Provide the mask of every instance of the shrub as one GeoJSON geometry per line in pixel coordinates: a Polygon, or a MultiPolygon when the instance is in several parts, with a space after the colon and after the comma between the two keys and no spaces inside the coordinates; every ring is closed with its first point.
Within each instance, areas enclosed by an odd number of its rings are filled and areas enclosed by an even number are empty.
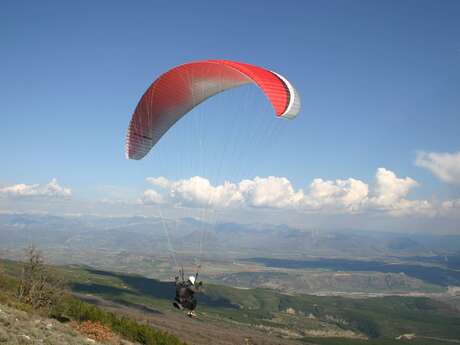
{"type": "Polygon", "coordinates": [[[88,321],[99,322],[108,327],[116,333],[131,341],[138,342],[147,345],[182,345],[186,344],[178,338],[165,332],[159,331],[146,324],[142,324],[123,316],[117,316],[110,312],[105,311],[95,306],[72,297],[67,297],[59,307],[55,309],[55,313],[54,317],[66,317],[81,322],[88,321]]]}
{"type": "Polygon", "coordinates": [[[356,329],[365,334],[370,338],[377,338],[381,336],[380,328],[377,322],[373,320],[370,316],[363,313],[353,311],[353,312],[350,311],[346,313],[351,327],[356,329]]]}
{"type": "Polygon", "coordinates": [[[44,309],[49,310],[59,303],[59,301],[63,293],[60,281],[51,275],[45,266],[42,254],[33,246],[26,249],[26,261],[23,268],[17,291],[17,297],[20,302],[30,305],[35,309],[44,309]]]}

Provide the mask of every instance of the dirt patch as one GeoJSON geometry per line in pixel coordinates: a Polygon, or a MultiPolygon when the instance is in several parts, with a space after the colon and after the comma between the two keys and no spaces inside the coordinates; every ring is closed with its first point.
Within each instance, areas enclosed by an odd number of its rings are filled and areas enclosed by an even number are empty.
{"type": "Polygon", "coordinates": [[[120,340],[118,336],[114,333],[107,327],[103,325],[99,322],[87,321],[83,321],[85,322],[79,323],[73,322],[70,326],[80,333],[85,335],[89,338],[94,340],[98,342],[113,344],[119,344],[120,340]]]}

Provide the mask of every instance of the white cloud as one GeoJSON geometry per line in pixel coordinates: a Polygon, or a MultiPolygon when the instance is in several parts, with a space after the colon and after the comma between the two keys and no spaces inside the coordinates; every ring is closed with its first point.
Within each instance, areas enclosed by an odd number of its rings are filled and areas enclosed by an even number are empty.
{"type": "Polygon", "coordinates": [[[150,189],[146,190],[145,190],[143,195],[141,199],[141,202],[145,204],[163,204],[164,202],[163,198],[157,191],[150,189]]]}
{"type": "Polygon", "coordinates": [[[417,213],[421,209],[426,209],[430,204],[424,200],[418,200],[414,201],[405,199],[405,198],[411,189],[419,185],[415,180],[409,177],[403,178],[397,177],[395,173],[384,168],[378,168],[375,177],[375,181],[374,196],[369,199],[369,207],[377,209],[384,210],[397,214],[417,213]]]}
{"type": "Polygon", "coordinates": [[[430,171],[442,181],[447,183],[456,184],[460,184],[460,152],[453,153],[417,152],[416,165],[427,169],[430,171]]]}
{"type": "Polygon", "coordinates": [[[355,212],[360,210],[367,200],[369,191],[368,185],[362,181],[351,178],[344,180],[338,179],[334,181],[330,180],[324,180],[316,177],[310,185],[309,190],[309,194],[303,199],[303,205],[308,208],[317,209],[324,209],[328,210],[332,209],[339,210],[343,210],[351,212],[355,212]]]}
{"type": "Polygon", "coordinates": [[[391,171],[384,168],[379,168],[376,173],[375,199],[373,199],[376,204],[384,206],[390,206],[396,203],[408,194],[411,188],[418,186],[418,183],[410,177],[402,178],[398,178],[395,173],[391,171]]]}
{"type": "Polygon", "coordinates": [[[369,199],[367,207],[370,210],[384,211],[392,215],[397,216],[416,214],[434,215],[436,211],[432,204],[426,200],[410,200],[406,198],[412,188],[419,186],[419,183],[410,177],[400,178],[393,172],[384,168],[379,168],[376,173],[375,178],[375,186],[373,191],[373,195],[369,199]]]}
{"type": "Polygon", "coordinates": [[[243,180],[238,185],[238,195],[242,197],[242,200],[246,205],[254,207],[281,208],[297,208],[305,196],[302,190],[296,191],[289,180],[283,177],[278,177],[270,176],[266,178],[257,177],[252,180],[243,180]]]}
{"type": "Polygon", "coordinates": [[[179,206],[198,207],[206,207],[210,206],[219,208],[235,206],[241,202],[242,198],[237,185],[227,182],[219,186],[212,186],[208,179],[196,176],[189,179],[185,179],[176,181],[171,181],[163,177],[153,178],[147,178],[147,182],[158,188],[167,191],[161,195],[155,190],[151,189],[144,191],[143,201],[151,204],[168,203],[174,204],[179,206]]]}
{"type": "Polygon", "coordinates": [[[443,215],[450,216],[460,217],[460,199],[455,199],[453,200],[449,200],[442,202],[441,207],[441,212],[443,215]]]}
{"type": "Polygon", "coordinates": [[[220,185],[214,186],[205,178],[196,176],[189,179],[171,181],[163,177],[151,178],[146,179],[154,188],[145,190],[141,202],[145,204],[166,204],[189,207],[210,207],[218,209],[243,207],[250,208],[271,208],[304,212],[344,213],[350,214],[373,211],[386,212],[394,216],[418,213],[427,214],[434,211],[432,205],[427,200],[411,200],[405,199],[412,188],[418,186],[417,182],[409,177],[399,178],[393,172],[383,168],[379,168],[376,173],[376,182],[373,190],[364,182],[353,178],[332,180],[315,179],[311,182],[307,191],[300,189],[296,190],[292,184],[287,178],[270,176],[265,178],[259,177],[243,180],[238,183],[225,182],[220,185]]]}
{"type": "Polygon", "coordinates": [[[34,198],[38,197],[49,198],[70,198],[72,194],[71,188],[66,188],[59,185],[56,178],[54,178],[47,184],[42,185],[38,184],[18,184],[1,188],[0,189],[0,196],[6,197],[17,198],[34,198]]]}

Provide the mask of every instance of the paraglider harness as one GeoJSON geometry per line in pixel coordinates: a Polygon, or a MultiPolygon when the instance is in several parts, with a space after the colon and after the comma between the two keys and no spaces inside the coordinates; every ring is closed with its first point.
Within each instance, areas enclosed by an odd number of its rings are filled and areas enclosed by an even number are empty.
{"type": "Polygon", "coordinates": [[[174,307],[181,310],[186,309],[193,311],[196,307],[197,301],[194,295],[195,293],[199,292],[202,285],[202,281],[196,284],[198,276],[198,272],[194,275],[195,283],[190,280],[190,279],[186,281],[184,278],[184,273],[183,268],[179,270],[179,276],[176,276],[175,279],[176,295],[173,303],[174,307]]]}

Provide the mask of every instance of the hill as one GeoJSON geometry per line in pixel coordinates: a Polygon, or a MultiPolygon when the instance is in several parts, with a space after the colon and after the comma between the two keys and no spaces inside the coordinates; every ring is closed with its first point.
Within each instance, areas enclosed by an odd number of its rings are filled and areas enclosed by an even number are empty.
{"type": "MultiPolygon", "coordinates": [[[[255,344],[299,344],[303,342],[321,344],[340,343],[355,344],[401,344],[396,338],[405,334],[416,334],[412,344],[438,344],[460,341],[460,314],[458,310],[439,301],[424,297],[408,297],[352,298],[315,296],[300,294],[292,295],[284,294],[268,289],[239,289],[226,286],[206,284],[204,292],[199,296],[199,320],[186,319],[183,314],[172,309],[171,302],[174,292],[172,283],[146,278],[142,276],[98,270],[87,267],[72,266],[54,268],[68,283],[74,295],[80,299],[97,305],[118,315],[126,315],[136,320],[143,320],[154,327],[174,334],[192,344],[233,344],[244,343],[248,339],[255,344]]],[[[4,262],[7,271],[11,273],[17,272],[17,262],[4,262]]]]}
{"type": "MultiPolygon", "coordinates": [[[[0,303],[0,344],[7,344],[15,345],[26,344],[37,344],[60,345],[64,344],[73,345],[80,345],[84,344],[93,345],[101,345],[103,344],[95,340],[96,333],[86,334],[78,331],[69,324],[65,324],[53,319],[45,318],[35,314],[16,309],[0,303]]],[[[132,345],[132,343],[122,339],[112,334],[108,335],[106,331],[105,335],[102,339],[105,344],[109,343],[113,345],[132,345]]]]}
{"type": "MultiPolygon", "coordinates": [[[[425,337],[436,337],[460,339],[460,316],[459,311],[445,304],[428,298],[406,297],[389,297],[366,299],[353,299],[337,297],[326,297],[303,295],[285,295],[269,289],[239,289],[209,284],[200,298],[200,311],[208,322],[219,321],[235,322],[255,328],[269,330],[275,335],[300,339],[312,335],[324,337],[339,337],[355,339],[393,339],[401,334],[412,333],[425,337]]],[[[101,297],[114,303],[130,307],[154,309],[159,313],[168,311],[173,289],[172,284],[142,277],[86,269],[84,270],[73,268],[73,276],[78,278],[74,279],[73,290],[81,294],[101,297]]]]}
{"type": "Polygon", "coordinates": [[[30,263],[4,262],[0,261],[0,343],[13,344],[81,344],[101,342],[105,344],[116,345],[128,345],[132,343],[150,345],[186,345],[183,341],[172,335],[154,328],[145,323],[145,319],[141,320],[136,320],[127,316],[109,312],[78,299],[56,285],[65,278],[60,274],[60,270],[38,264],[39,269],[31,269],[30,263]],[[43,301],[51,290],[54,295],[49,304],[37,304],[36,301],[43,301]],[[22,298],[18,291],[26,291],[26,286],[31,286],[33,290],[27,290],[27,298],[22,298]],[[6,266],[6,272],[2,269],[6,266]]]}

